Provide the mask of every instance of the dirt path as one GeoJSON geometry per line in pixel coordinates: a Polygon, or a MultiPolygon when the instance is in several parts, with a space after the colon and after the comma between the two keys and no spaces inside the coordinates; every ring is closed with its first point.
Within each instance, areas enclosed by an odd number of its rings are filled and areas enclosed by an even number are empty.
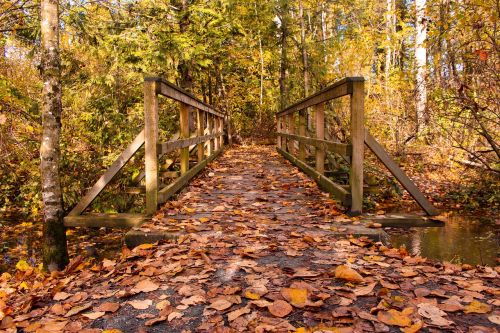
{"type": "Polygon", "coordinates": [[[342,214],[342,209],[317,189],[316,185],[288,164],[269,147],[242,147],[229,150],[174,200],[161,208],[154,221],[141,227],[142,232],[173,231],[182,234],[177,240],[156,245],[144,244],[132,250],[123,250],[121,256],[95,263],[76,260],[64,275],[50,278],[30,269],[21,268],[15,277],[3,276],[0,282],[0,306],[3,328],[29,332],[65,331],[74,332],[99,332],[114,329],[125,332],[415,332],[419,330],[423,332],[497,332],[499,320],[499,268],[458,266],[427,261],[422,258],[409,256],[404,249],[391,249],[371,239],[343,237],[350,230],[360,230],[356,223],[342,214]]]}

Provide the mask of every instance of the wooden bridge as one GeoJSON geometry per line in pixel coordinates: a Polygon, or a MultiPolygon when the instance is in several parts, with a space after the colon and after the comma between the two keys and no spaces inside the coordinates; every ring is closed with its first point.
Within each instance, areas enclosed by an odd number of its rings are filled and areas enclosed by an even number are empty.
{"type": "MultiPolygon", "coordinates": [[[[136,227],[149,220],[156,213],[159,206],[181,190],[205,167],[221,153],[224,148],[224,132],[231,138],[230,121],[227,116],[178,87],[160,78],[146,78],[144,82],[144,128],[109,168],[97,181],[64,219],[66,226],[105,227],[136,227]],[[84,212],[127,163],[144,146],[144,169],[135,180],[138,185],[138,193],[145,193],[144,214],[119,213],[115,214],[85,214],[84,212]],[[160,95],[178,102],[179,108],[179,130],[170,141],[159,142],[159,112],[160,95]]],[[[288,160],[317,182],[322,189],[330,193],[347,208],[351,215],[358,215],[362,213],[363,199],[363,177],[364,145],[368,147],[412,196],[428,215],[435,215],[439,213],[390,157],[384,149],[368,132],[364,126],[364,79],[359,77],[349,77],[337,82],[318,92],[284,109],[277,113],[277,151],[288,160]],[[350,96],[350,139],[346,142],[339,142],[332,140],[325,140],[325,103],[343,96],[350,96]],[[348,185],[340,185],[325,175],[325,158],[328,154],[336,154],[349,164],[349,178],[348,185]],[[314,114],[314,129],[308,129],[306,122],[309,117],[308,112],[314,114]],[[314,160],[310,162],[307,155],[314,156],[314,160]]]]}

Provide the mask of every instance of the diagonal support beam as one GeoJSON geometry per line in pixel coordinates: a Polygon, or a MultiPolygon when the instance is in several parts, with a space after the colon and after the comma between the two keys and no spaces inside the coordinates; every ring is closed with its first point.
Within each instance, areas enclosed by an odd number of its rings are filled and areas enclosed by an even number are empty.
{"type": "Polygon", "coordinates": [[[387,168],[392,174],[409,193],[426,213],[431,216],[439,215],[439,211],[428,201],[420,190],[416,186],[413,182],[399,167],[390,157],[383,147],[380,145],[370,133],[366,132],[365,140],[365,144],[371,149],[376,156],[387,168]]]}
{"type": "Polygon", "coordinates": [[[136,137],[133,141],[120,155],[92,187],[71,211],[67,216],[76,216],[81,214],[93,201],[110,182],[113,178],[125,165],[131,158],[144,144],[144,129],[136,137]]]}

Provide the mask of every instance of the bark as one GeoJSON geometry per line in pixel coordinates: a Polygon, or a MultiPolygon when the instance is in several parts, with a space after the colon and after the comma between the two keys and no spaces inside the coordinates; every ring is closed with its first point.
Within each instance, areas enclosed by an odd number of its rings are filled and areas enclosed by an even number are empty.
{"type": "MultiPolygon", "coordinates": [[[[193,80],[191,70],[191,66],[189,62],[183,59],[178,63],[178,71],[180,76],[179,81],[179,86],[189,92],[191,92],[193,88],[193,80]]],[[[187,32],[188,28],[190,24],[190,20],[188,6],[188,0],[181,0],[179,4],[181,15],[179,22],[179,30],[181,34],[187,32]]]]}
{"type": "Polygon", "coordinates": [[[396,20],[395,17],[395,0],[387,0],[386,17],[386,42],[387,42],[385,58],[385,64],[384,68],[385,70],[385,74],[386,86],[388,81],[390,72],[394,62],[393,58],[392,41],[392,37],[395,31],[396,20]]]}
{"type": "Polygon", "coordinates": [[[260,37],[259,38],[259,47],[260,67],[260,82],[259,103],[259,124],[262,124],[262,112],[263,98],[264,78],[264,61],[263,54],[262,41],[260,37]]]}
{"type": "Polygon", "coordinates": [[[68,257],[65,228],[63,222],[63,201],[59,172],[60,160],[60,148],[61,118],[62,107],[61,100],[62,95],[61,84],[61,73],[59,45],[58,0],[41,0],[41,73],[43,82],[42,101],[42,138],[40,151],[41,165],[41,174],[43,209],[43,242],[42,251],[44,268],[51,271],[63,269],[69,261],[68,257]]]}
{"type": "Polygon", "coordinates": [[[279,79],[280,95],[280,109],[285,108],[288,103],[288,92],[286,84],[288,65],[287,49],[288,47],[287,43],[288,33],[288,8],[287,1],[283,1],[280,7],[281,13],[281,24],[280,29],[281,33],[280,40],[281,53],[280,60],[280,75],[279,79]]]}
{"type": "Polygon", "coordinates": [[[427,106],[427,87],[426,83],[427,67],[426,65],[427,51],[425,44],[427,23],[425,16],[426,0],[415,0],[416,12],[416,25],[415,48],[415,56],[417,73],[416,76],[416,131],[417,135],[421,132],[424,124],[427,120],[426,108],[427,106]]]}
{"type": "Polygon", "coordinates": [[[304,20],[303,5],[302,1],[299,1],[299,14],[300,26],[301,48],[302,53],[303,73],[304,93],[304,97],[307,97],[309,94],[310,83],[309,82],[309,76],[308,61],[307,48],[305,34],[305,27],[304,20]]]}
{"type": "Polygon", "coordinates": [[[327,22],[325,4],[324,3],[321,7],[321,13],[320,17],[321,21],[321,33],[323,52],[323,59],[325,67],[327,66],[328,62],[328,55],[326,42],[327,38],[327,22]]]}

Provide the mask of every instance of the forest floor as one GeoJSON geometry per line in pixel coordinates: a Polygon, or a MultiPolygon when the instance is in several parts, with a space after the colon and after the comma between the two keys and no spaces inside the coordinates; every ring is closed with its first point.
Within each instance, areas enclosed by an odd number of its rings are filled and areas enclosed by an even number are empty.
{"type": "Polygon", "coordinates": [[[390,248],[371,239],[341,236],[343,230],[360,223],[343,215],[343,209],[318,190],[316,184],[287,163],[270,147],[238,147],[227,151],[173,201],[162,207],[151,224],[141,228],[168,228],[182,233],[178,240],[156,244],[143,244],[131,250],[125,248],[103,261],[76,256],[64,272],[47,275],[21,261],[14,274],[4,273],[0,279],[0,331],[17,332],[261,332],[497,332],[500,323],[499,268],[442,263],[408,255],[405,249],[390,248]]]}

